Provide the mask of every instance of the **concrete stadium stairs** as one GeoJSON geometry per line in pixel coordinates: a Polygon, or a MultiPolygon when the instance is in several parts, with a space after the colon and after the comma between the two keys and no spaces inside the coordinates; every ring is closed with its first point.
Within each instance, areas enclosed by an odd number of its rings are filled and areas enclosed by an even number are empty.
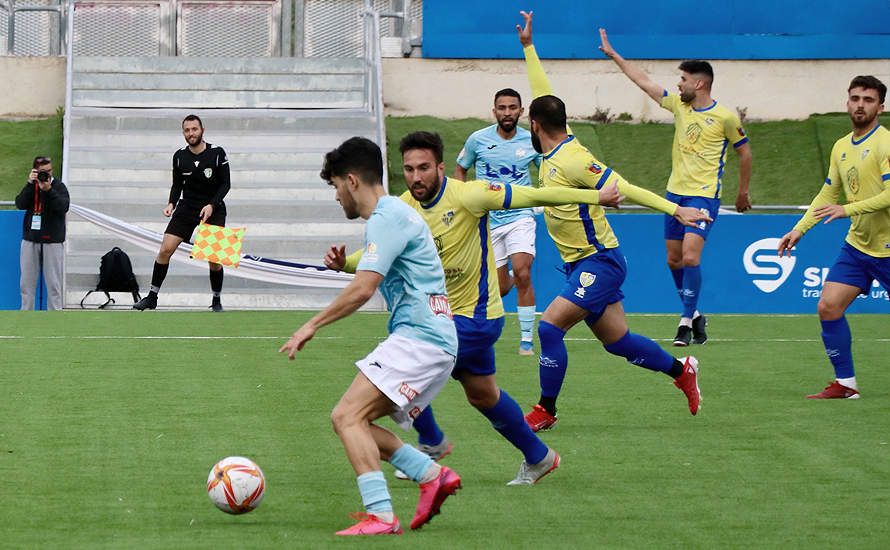
{"type": "MultiPolygon", "coordinates": [[[[350,251],[361,245],[364,223],[345,220],[332,190],[318,176],[324,153],[354,134],[376,140],[377,119],[363,106],[362,83],[365,76],[360,60],[303,59],[75,58],[68,149],[68,183],[72,202],[160,233],[169,221],[162,214],[171,184],[171,162],[174,151],[184,146],[180,123],[185,114],[197,113],[205,123],[205,141],[224,147],[230,160],[232,188],[227,197],[228,226],[247,226],[243,252],[277,259],[319,265],[329,244],[345,243],[350,251]]],[[[68,222],[65,290],[67,307],[77,307],[83,295],[97,284],[100,256],[117,245],[129,254],[143,294],[148,292],[155,251],[146,251],[72,214],[68,222]]],[[[338,290],[279,285],[236,277],[228,267],[223,292],[223,305],[230,308],[321,308],[328,304],[338,290]]],[[[206,263],[195,261],[192,266],[173,262],[161,292],[159,308],[207,308],[211,298],[206,263]]],[[[368,309],[384,309],[379,295],[369,303],[368,309]]],[[[130,304],[129,296],[117,293],[118,304],[130,304]]]]}

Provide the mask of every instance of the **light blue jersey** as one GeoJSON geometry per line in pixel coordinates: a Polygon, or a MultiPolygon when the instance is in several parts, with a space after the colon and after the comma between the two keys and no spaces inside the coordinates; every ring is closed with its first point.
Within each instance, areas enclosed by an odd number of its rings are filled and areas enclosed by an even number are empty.
{"type": "Polygon", "coordinates": [[[355,271],[372,271],[385,276],[379,288],[391,313],[388,326],[388,332],[430,343],[453,355],[457,354],[457,337],[446,293],[444,272],[429,228],[415,210],[396,197],[382,196],[366,225],[364,251],[355,271]]]}
{"type": "MultiPolygon", "coordinates": [[[[505,140],[497,133],[497,124],[476,131],[469,136],[457,159],[458,164],[467,170],[475,164],[476,179],[507,184],[531,186],[529,167],[532,162],[540,166],[541,156],[532,148],[530,131],[517,126],[515,135],[509,140],[505,140]]],[[[531,209],[491,211],[490,216],[490,227],[493,228],[513,222],[523,217],[535,215],[531,209]]]]}

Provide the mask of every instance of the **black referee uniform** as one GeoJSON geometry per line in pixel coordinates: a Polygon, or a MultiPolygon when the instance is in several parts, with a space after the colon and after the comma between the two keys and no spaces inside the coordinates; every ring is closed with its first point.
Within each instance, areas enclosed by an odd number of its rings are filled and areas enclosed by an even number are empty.
{"type": "Polygon", "coordinates": [[[176,151],[173,156],[172,176],[173,180],[168,202],[176,206],[165,232],[179,237],[186,241],[190,241],[193,233],[200,221],[200,210],[210,203],[214,211],[206,223],[225,227],[226,213],[224,198],[230,189],[230,171],[226,154],[223,148],[206,143],[205,149],[199,154],[193,154],[188,146],[176,151]]]}

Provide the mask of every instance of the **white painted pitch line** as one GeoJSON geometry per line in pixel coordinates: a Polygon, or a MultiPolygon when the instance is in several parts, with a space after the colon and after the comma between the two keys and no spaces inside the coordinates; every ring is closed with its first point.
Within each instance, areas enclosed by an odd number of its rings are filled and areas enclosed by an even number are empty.
{"type": "MultiPolygon", "coordinates": [[[[23,340],[27,339],[42,340],[189,340],[276,340],[287,339],[289,336],[160,336],[94,335],[81,335],[77,336],[55,335],[0,335],[0,340],[23,340]]],[[[811,338],[716,338],[710,337],[709,342],[738,343],[763,342],[786,343],[806,343],[821,342],[821,339],[811,338]]],[[[317,336],[312,339],[321,340],[340,340],[344,339],[357,340],[382,341],[385,337],[375,337],[317,336]]],[[[854,338],[855,342],[874,342],[885,343],[890,342],[890,338],[854,338]]],[[[571,337],[563,339],[566,341],[585,342],[599,342],[594,338],[582,338],[571,337]]],[[[674,339],[652,339],[659,342],[672,342],[674,339]]]]}

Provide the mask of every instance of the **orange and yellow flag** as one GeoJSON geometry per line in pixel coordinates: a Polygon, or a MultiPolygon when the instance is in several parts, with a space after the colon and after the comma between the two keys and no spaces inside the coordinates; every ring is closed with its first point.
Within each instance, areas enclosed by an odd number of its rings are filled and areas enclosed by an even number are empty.
{"type": "Polygon", "coordinates": [[[242,242],[246,228],[233,228],[211,225],[202,223],[198,226],[191,254],[192,258],[235,267],[240,265],[242,242]]]}

